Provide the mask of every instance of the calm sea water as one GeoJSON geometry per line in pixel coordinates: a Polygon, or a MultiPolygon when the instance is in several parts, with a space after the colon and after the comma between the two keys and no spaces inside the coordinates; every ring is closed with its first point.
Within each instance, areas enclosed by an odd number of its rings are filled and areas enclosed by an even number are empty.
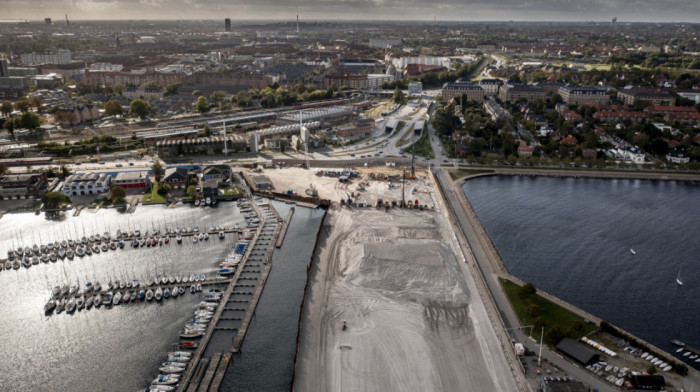
{"type": "Polygon", "coordinates": [[[466,182],[463,189],[510,272],[522,280],[532,282],[539,287],[670,352],[676,353],[669,340],[677,339],[700,349],[700,199],[700,186],[681,182],[527,177],[484,177],[466,182]],[[683,286],[678,286],[675,281],[679,271],[683,286]]]}

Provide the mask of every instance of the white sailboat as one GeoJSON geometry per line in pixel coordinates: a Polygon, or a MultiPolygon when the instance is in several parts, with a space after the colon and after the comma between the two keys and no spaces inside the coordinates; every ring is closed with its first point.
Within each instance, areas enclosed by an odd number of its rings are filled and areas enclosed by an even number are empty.
{"type": "Polygon", "coordinates": [[[679,268],[679,271],[676,279],[676,283],[680,286],[684,285],[682,284],[684,283],[680,280],[681,268],[679,268]]]}

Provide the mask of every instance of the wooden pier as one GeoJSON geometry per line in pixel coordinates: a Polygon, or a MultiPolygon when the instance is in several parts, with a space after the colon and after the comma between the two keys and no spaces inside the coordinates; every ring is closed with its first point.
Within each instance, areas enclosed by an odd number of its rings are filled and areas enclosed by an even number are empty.
{"type": "Polygon", "coordinates": [[[200,339],[200,344],[193,354],[192,360],[182,378],[177,390],[181,392],[194,392],[217,391],[222,382],[232,354],[239,350],[261,294],[266,280],[271,268],[271,256],[274,249],[273,245],[279,236],[282,224],[279,215],[271,206],[266,206],[270,211],[261,211],[261,207],[251,201],[251,205],[256,210],[261,222],[247,248],[232,278],[226,281],[228,285],[205,333],[200,339]],[[203,356],[212,337],[215,332],[223,333],[228,332],[235,332],[233,339],[233,346],[229,353],[215,353],[210,359],[203,356]],[[223,316],[224,311],[245,311],[245,315],[223,316]],[[229,324],[219,325],[220,321],[241,322],[240,326],[233,326],[229,324]],[[244,273],[258,273],[261,277],[240,277],[244,273]],[[236,288],[246,288],[246,291],[235,291],[236,288]],[[245,299],[235,298],[239,296],[250,297],[245,299]]]}
{"type": "Polygon", "coordinates": [[[278,237],[276,245],[276,249],[281,247],[283,242],[286,235],[287,230],[292,218],[295,211],[295,207],[291,207],[287,216],[282,226],[281,231],[278,237]]]}

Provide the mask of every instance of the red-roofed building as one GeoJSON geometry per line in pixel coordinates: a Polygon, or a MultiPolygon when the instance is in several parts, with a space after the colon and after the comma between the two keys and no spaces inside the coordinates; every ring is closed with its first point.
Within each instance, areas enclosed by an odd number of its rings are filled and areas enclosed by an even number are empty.
{"type": "Polygon", "coordinates": [[[692,106],[649,106],[643,109],[645,113],[655,114],[660,113],[660,114],[679,113],[697,113],[697,109],[692,106]]]}
{"type": "Polygon", "coordinates": [[[603,104],[599,105],[590,105],[594,108],[599,111],[629,111],[629,107],[626,105],[606,104],[603,104]]]}
{"type": "Polygon", "coordinates": [[[519,145],[517,150],[520,157],[529,157],[533,155],[534,149],[533,147],[523,145],[519,145]]]}
{"type": "Polygon", "coordinates": [[[439,73],[448,70],[445,67],[437,65],[413,64],[407,64],[403,72],[403,77],[406,78],[412,77],[416,77],[420,76],[425,73],[439,73]]]}
{"type": "Polygon", "coordinates": [[[567,145],[574,146],[578,145],[578,139],[571,135],[568,135],[568,136],[561,140],[560,143],[561,144],[567,145]]]}
{"type": "Polygon", "coordinates": [[[567,110],[562,113],[562,115],[566,121],[578,121],[582,119],[581,115],[580,115],[576,112],[571,110],[567,110]]]}
{"type": "Polygon", "coordinates": [[[668,113],[663,116],[665,122],[672,123],[678,122],[681,124],[700,125],[700,113],[694,112],[696,113],[688,112],[680,112],[676,113],[668,113]]]}
{"type": "Polygon", "coordinates": [[[599,111],[593,114],[593,118],[600,121],[605,122],[616,122],[628,120],[635,121],[645,121],[647,117],[646,113],[640,112],[614,111],[599,111]]]}

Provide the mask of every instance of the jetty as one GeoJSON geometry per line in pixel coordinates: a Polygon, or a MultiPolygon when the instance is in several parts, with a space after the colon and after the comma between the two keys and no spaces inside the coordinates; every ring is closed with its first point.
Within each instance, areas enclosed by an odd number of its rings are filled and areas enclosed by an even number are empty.
{"type": "Polygon", "coordinates": [[[271,259],[275,244],[282,228],[282,220],[272,206],[262,199],[257,199],[249,204],[256,212],[260,220],[257,230],[249,243],[233,276],[228,283],[220,301],[204,334],[199,340],[199,346],[195,349],[186,371],[182,375],[177,391],[182,392],[196,392],[217,391],[222,381],[232,354],[238,352],[245,336],[272,265],[271,259]],[[217,348],[208,346],[211,340],[234,342],[228,352],[222,352],[217,348]]]}
{"type": "Polygon", "coordinates": [[[295,207],[291,207],[289,212],[282,226],[281,231],[277,240],[276,247],[276,248],[280,248],[282,246],[287,230],[292,218],[295,211],[295,207]]]}

